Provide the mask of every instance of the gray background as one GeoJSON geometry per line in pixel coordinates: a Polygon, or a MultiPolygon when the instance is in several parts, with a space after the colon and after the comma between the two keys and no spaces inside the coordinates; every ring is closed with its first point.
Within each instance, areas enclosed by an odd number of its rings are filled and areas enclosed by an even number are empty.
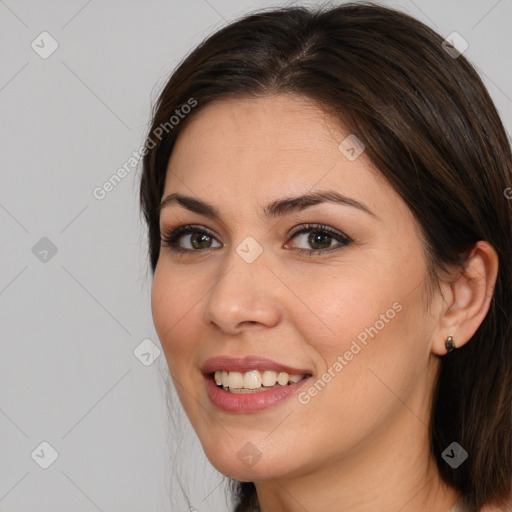
{"type": "MultiPolygon", "coordinates": [[[[143,1],[99,0],[48,1],[0,0],[0,125],[2,185],[0,195],[2,262],[0,273],[1,354],[0,437],[0,512],[188,511],[179,486],[178,475],[196,511],[227,511],[222,477],[209,465],[175,398],[171,408],[177,421],[168,421],[167,394],[172,394],[163,353],[147,366],[153,357],[143,344],[141,360],[133,352],[147,338],[160,347],[152,322],[150,307],[151,281],[137,197],[140,168],[129,167],[129,175],[100,201],[93,193],[141,147],[149,119],[150,106],[174,66],[208,34],[249,10],[284,3],[242,0],[143,1]],[[41,52],[51,50],[51,41],[38,36],[46,30],[59,46],[46,60],[30,46],[34,40],[41,52]],[[39,466],[51,460],[51,450],[41,442],[48,442],[59,456],[46,470],[39,466]]],[[[465,55],[477,65],[510,133],[512,125],[511,0],[448,1],[444,0],[381,2],[407,11],[445,36],[457,30],[470,43],[465,55]]]]}

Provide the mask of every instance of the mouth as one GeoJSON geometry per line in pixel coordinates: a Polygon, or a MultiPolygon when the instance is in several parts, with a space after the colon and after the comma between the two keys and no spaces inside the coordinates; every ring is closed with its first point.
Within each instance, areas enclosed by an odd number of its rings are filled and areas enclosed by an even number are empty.
{"type": "Polygon", "coordinates": [[[311,376],[311,374],[292,374],[283,371],[279,372],[272,370],[266,370],[262,371],[254,369],[246,372],[217,370],[208,375],[215,383],[220,388],[229,393],[243,394],[263,392],[291,385],[311,376]]]}
{"type": "Polygon", "coordinates": [[[251,356],[241,358],[225,357],[221,356],[209,359],[201,368],[206,384],[206,392],[211,403],[218,408],[228,413],[244,413],[259,412],[276,406],[284,402],[299,391],[313,375],[312,370],[305,368],[295,368],[268,359],[251,356]]]}

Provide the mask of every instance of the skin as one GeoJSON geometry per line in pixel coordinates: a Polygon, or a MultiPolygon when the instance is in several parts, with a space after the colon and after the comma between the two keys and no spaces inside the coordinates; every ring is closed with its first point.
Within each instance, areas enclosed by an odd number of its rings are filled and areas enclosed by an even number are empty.
{"type": "Polygon", "coordinates": [[[447,335],[452,335],[458,348],[469,340],[487,314],[497,272],[497,255],[490,245],[480,241],[471,255],[464,276],[454,270],[434,296],[429,310],[426,303],[426,264],[417,223],[405,203],[364,155],[350,162],[337,146],[351,133],[338,125],[313,103],[301,97],[283,94],[254,99],[233,99],[214,102],[195,115],[179,137],[169,163],[163,197],[178,192],[213,204],[221,213],[221,221],[194,213],[175,203],[161,210],[160,232],[188,223],[206,227],[214,236],[193,250],[191,235],[182,235],[180,246],[194,251],[181,255],[163,246],[154,275],[152,294],[153,319],[181,402],[213,466],[232,479],[255,482],[262,511],[445,512],[457,501],[458,493],[442,483],[428,448],[428,428],[431,397],[447,335]],[[316,381],[348,350],[359,333],[371,326],[397,302],[403,307],[353,358],[308,404],[301,404],[295,396],[266,411],[239,415],[219,410],[209,401],[200,368],[207,359],[217,355],[266,357],[293,367],[310,368],[316,381]],[[376,216],[349,206],[324,203],[275,219],[265,219],[262,207],[274,200],[318,190],[332,189],[367,205],[376,216]],[[307,241],[308,233],[290,237],[291,229],[304,223],[325,224],[354,240],[344,247],[333,236],[322,246],[307,241]],[[264,252],[250,265],[236,253],[237,246],[249,235],[259,242],[264,252]],[[258,449],[262,457],[249,468],[236,454],[248,441],[258,449]],[[311,256],[296,252],[299,248],[315,251],[311,256]],[[338,249],[320,254],[325,246],[338,249]]]}

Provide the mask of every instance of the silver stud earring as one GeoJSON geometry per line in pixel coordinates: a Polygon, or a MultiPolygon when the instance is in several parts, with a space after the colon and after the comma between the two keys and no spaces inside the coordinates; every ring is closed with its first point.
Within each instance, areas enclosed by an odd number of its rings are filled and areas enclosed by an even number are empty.
{"type": "Polygon", "coordinates": [[[447,352],[451,352],[457,348],[455,344],[452,336],[448,336],[445,341],[445,345],[447,352]]]}

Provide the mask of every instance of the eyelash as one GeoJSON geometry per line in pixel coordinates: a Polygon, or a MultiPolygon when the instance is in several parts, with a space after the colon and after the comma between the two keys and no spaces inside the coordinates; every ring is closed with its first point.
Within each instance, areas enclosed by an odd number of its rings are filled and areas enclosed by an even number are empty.
{"type": "MultiPolygon", "coordinates": [[[[336,246],[325,249],[316,250],[312,250],[296,248],[294,250],[299,254],[311,256],[321,256],[326,253],[340,249],[349,245],[353,240],[342,233],[334,230],[328,226],[321,224],[304,224],[293,231],[288,237],[292,238],[304,233],[313,232],[320,232],[328,234],[332,238],[336,239],[340,244],[336,246]]],[[[188,234],[194,234],[199,233],[210,237],[215,238],[215,235],[207,229],[188,224],[176,228],[163,233],[161,238],[162,246],[171,248],[172,251],[181,256],[187,253],[198,252],[203,252],[203,250],[197,249],[183,249],[178,246],[178,242],[181,237],[188,234]]]]}

